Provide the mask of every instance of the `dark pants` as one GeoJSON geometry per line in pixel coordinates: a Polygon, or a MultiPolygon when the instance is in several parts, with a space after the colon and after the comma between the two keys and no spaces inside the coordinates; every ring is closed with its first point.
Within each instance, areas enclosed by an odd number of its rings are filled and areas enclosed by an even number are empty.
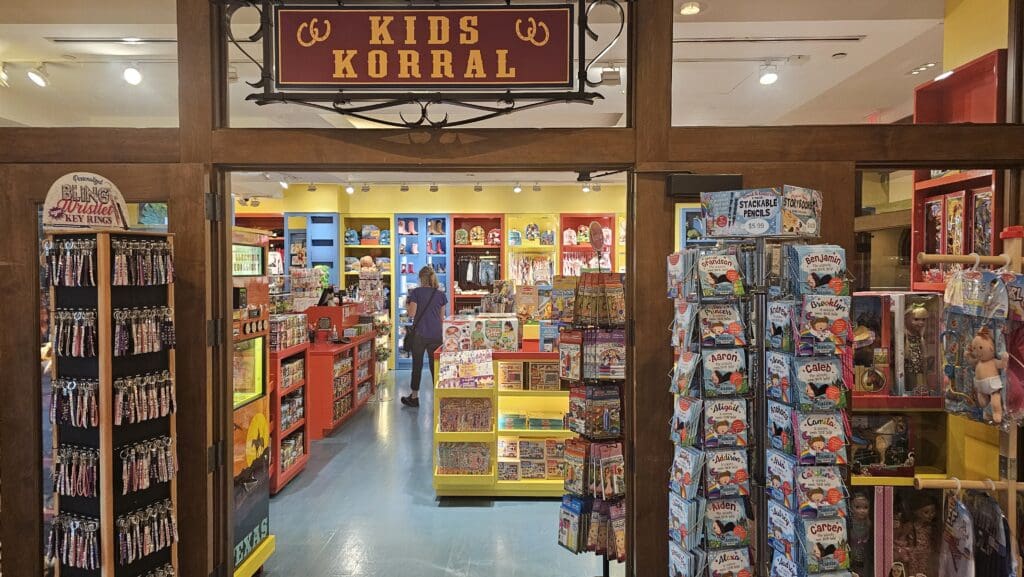
{"type": "Polygon", "coordinates": [[[438,339],[437,340],[427,339],[418,334],[414,335],[412,349],[412,364],[411,381],[410,385],[412,391],[419,391],[422,371],[424,354],[428,354],[431,377],[433,380],[435,369],[434,352],[441,346],[442,341],[438,339]]]}

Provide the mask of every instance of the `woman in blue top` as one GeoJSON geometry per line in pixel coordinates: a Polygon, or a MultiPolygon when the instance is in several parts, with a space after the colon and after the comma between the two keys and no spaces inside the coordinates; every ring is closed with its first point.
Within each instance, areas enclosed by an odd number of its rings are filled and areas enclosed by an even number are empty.
{"type": "Polygon", "coordinates": [[[432,379],[435,371],[434,353],[442,343],[442,320],[444,308],[448,301],[441,289],[435,272],[431,266],[425,266],[419,270],[419,280],[420,286],[410,291],[405,302],[408,316],[413,319],[413,325],[408,329],[412,331],[412,369],[410,386],[411,392],[409,396],[400,397],[401,402],[406,406],[419,407],[418,395],[423,365],[424,354],[428,355],[429,365],[432,379]]]}

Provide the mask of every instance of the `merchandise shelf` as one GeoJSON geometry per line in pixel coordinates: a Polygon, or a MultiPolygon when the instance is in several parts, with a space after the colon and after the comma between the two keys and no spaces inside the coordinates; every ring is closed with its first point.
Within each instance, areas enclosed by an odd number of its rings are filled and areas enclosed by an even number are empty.
{"type": "Polygon", "coordinates": [[[572,431],[563,429],[550,430],[536,429],[498,429],[498,435],[503,436],[534,437],[538,437],[542,438],[549,437],[571,437],[578,434],[572,431]]]}
{"type": "MultiPolygon", "coordinates": [[[[309,384],[307,391],[306,418],[309,424],[307,438],[318,440],[335,430],[346,420],[366,403],[355,403],[350,411],[337,420],[333,419],[333,404],[336,399],[353,393],[361,381],[369,380],[372,384],[375,373],[376,363],[367,363],[369,370],[366,378],[352,384],[349,391],[342,395],[335,397],[333,388],[334,374],[333,366],[336,357],[354,357],[357,346],[363,342],[375,340],[376,336],[374,330],[352,339],[347,343],[318,343],[311,346],[307,363],[307,380],[309,384]]],[[[350,373],[356,365],[353,358],[353,366],[340,375],[350,373]]]]}
{"type": "Polygon", "coordinates": [[[502,247],[499,245],[454,245],[454,249],[465,250],[500,250],[502,247]]]}
{"type": "Polygon", "coordinates": [[[568,397],[570,391],[566,390],[549,391],[535,390],[499,390],[498,393],[499,397],[568,397]]]}
{"type": "Polygon", "coordinates": [[[851,475],[850,482],[852,486],[890,486],[913,487],[917,478],[924,479],[947,479],[948,477],[945,473],[939,472],[935,467],[916,467],[916,474],[912,477],[869,476],[867,475],[851,475]]]}
{"type": "Polygon", "coordinates": [[[373,371],[369,371],[367,375],[355,381],[353,385],[353,388],[366,381],[371,378],[372,378],[373,374],[373,371]]]}
{"type": "Polygon", "coordinates": [[[283,397],[289,394],[294,392],[305,385],[305,379],[302,379],[286,388],[280,390],[280,396],[283,397]]]}
{"type": "Polygon", "coordinates": [[[285,430],[281,432],[281,438],[284,439],[288,437],[293,433],[297,431],[301,428],[305,426],[305,417],[299,419],[285,430]]]}
{"type": "Polygon", "coordinates": [[[434,388],[434,394],[435,398],[452,397],[492,397],[494,394],[494,388],[479,388],[475,389],[467,388],[434,388]]]}
{"type": "Polygon", "coordinates": [[[273,349],[270,353],[271,360],[275,360],[280,363],[282,361],[292,357],[302,352],[307,350],[309,345],[308,342],[304,342],[285,349],[274,351],[273,349]]]}
{"type": "Polygon", "coordinates": [[[944,412],[943,397],[912,397],[890,396],[881,397],[855,396],[852,401],[851,411],[856,412],[890,412],[894,411],[909,412],[944,412]]]}
{"type": "Polygon", "coordinates": [[[435,436],[438,441],[447,442],[485,442],[494,440],[495,434],[495,430],[480,432],[443,432],[435,429],[435,436]]]}
{"type": "Polygon", "coordinates": [[[305,452],[302,456],[298,457],[294,463],[280,474],[279,477],[281,486],[283,487],[302,471],[308,462],[309,458],[309,454],[305,452]]]}
{"type": "Polygon", "coordinates": [[[309,390],[305,386],[309,380],[310,345],[307,341],[278,351],[271,351],[268,378],[271,388],[270,400],[271,432],[271,449],[274,456],[270,472],[270,484],[271,494],[276,494],[293,478],[300,472],[305,465],[305,461],[293,463],[287,476],[281,469],[280,453],[282,441],[290,435],[300,430],[305,430],[303,442],[303,454],[308,455],[310,451],[310,442],[307,424],[310,398],[309,390]],[[304,417],[294,423],[285,431],[280,431],[282,399],[286,396],[302,389],[304,417]],[[288,387],[282,387],[282,362],[300,356],[304,358],[303,377],[288,387]]]}

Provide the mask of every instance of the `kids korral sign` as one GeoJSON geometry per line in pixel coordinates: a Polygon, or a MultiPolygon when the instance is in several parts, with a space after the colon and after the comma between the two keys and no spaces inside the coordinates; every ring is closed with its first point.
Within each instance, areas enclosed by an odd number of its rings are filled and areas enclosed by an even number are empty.
{"type": "Polygon", "coordinates": [[[104,177],[93,173],[77,172],[64,175],[52,184],[47,194],[44,206],[43,225],[47,228],[83,228],[97,230],[128,230],[127,209],[122,195],[116,185],[104,177]]]}
{"type": "Polygon", "coordinates": [[[296,8],[280,6],[275,8],[276,85],[281,89],[311,89],[378,88],[383,89],[460,88],[571,87],[573,83],[573,5],[513,6],[477,8],[453,7],[405,7],[393,9],[361,9],[342,6],[296,8]]]}

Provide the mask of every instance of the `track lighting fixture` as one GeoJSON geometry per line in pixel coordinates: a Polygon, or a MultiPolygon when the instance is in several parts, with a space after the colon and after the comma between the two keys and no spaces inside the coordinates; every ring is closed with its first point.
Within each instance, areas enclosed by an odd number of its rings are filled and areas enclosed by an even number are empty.
{"type": "Polygon", "coordinates": [[[772,64],[766,63],[760,67],[759,83],[762,85],[771,85],[777,82],[779,78],[777,67],[772,64]]]}
{"type": "Polygon", "coordinates": [[[439,188],[437,184],[436,183],[432,183],[429,187],[429,191],[433,193],[434,193],[438,192],[439,188]]]}
{"type": "Polygon", "coordinates": [[[28,70],[27,73],[28,78],[39,87],[47,87],[49,84],[49,78],[46,69],[46,65],[45,63],[28,70]]]}
{"type": "Polygon", "coordinates": [[[143,79],[142,73],[139,69],[137,64],[134,63],[124,68],[122,75],[124,80],[129,84],[135,86],[139,85],[143,79]]]}
{"type": "Polygon", "coordinates": [[[480,183],[476,183],[473,188],[474,192],[481,192],[483,191],[483,187],[480,183]]]}
{"type": "Polygon", "coordinates": [[[355,188],[351,185],[346,185],[345,190],[346,194],[350,195],[354,194],[355,190],[355,188]]]}
{"type": "Polygon", "coordinates": [[[9,75],[6,63],[0,62],[0,87],[6,88],[9,87],[9,75]]]}
{"type": "Polygon", "coordinates": [[[584,184],[581,189],[583,193],[589,193],[591,190],[589,184],[584,184]]]}
{"type": "Polygon", "coordinates": [[[408,184],[406,183],[402,183],[399,188],[400,192],[408,192],[410,188],[408,184]]]}
{"type": "Polygon", "coordinates": [[[366,193],[370,192],[370,185],[366,183],[364,183],[361,188],[361,192],[366,193]]]}
{"type": "Polygon", "coordinates": [[[541,191],[541,187],[539,183],[535,183],[532,188],[533,192],[539,192],[541,191]]]}
{"type": "Polygon", "coordinates": [[[520,183],[516,183],[512,189],[513,193],[518,194],[522,192],[522,187],[518,184],[520,183]]]}

